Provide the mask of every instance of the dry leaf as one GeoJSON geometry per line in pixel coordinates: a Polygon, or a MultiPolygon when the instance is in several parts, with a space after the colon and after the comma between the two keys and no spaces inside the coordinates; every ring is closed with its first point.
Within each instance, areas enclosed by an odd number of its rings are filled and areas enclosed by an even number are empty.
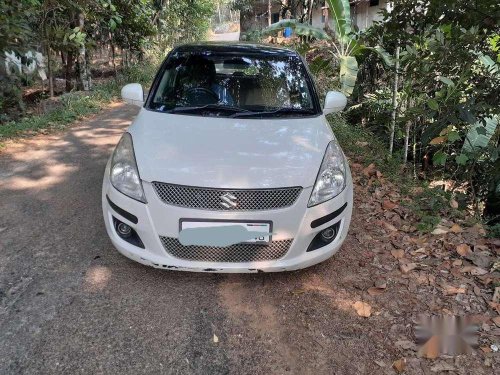
{"type": "Polygon", "coordinates": [[[465,287],[457,287],[450,285],[446,285],[445,284],[444,289],[446,295],[462,294],[466,294],[467,291],[465,287]]]}
{"type": "Polygon", "coordinates": [[[385,289],[381,288],[374,287],[370,287],[367,291],[369,295],[374,296],[380,295],[380,294],[384,293],[385,289]]]}
{"type": "Polygon", "coordinates": [[[493,318],[492,319],[492,320],[498,328],[499,326],[500,328],[500,316],[498,316],[493,318]]]}
{"type": "Polygon", "coordinates": [[[362,141],[358,141],[357,140],[356,145],[361,147],[365,147],[370,143],[362,141]]]}
{"type": "Polygon", "coordinates": [[[389,223],[384,221],[382,221],[382,223],[387,230],[394,232],[398,231],[398,229],[396,227],[389,223]]]}
{"type": "Polygon", "coordinates": [[[389,200],[384,200],[382,203],[382,205],[383,209],[388,210],[392,210],[397,207],[398,207],[398,205],[389,200]]]}
{"type": "Polygon", "coordinates": [[[491,351],[490,347],[486,346],[483,346],[479,348],[485,353],[490,353],[491,351]]]}
{"type": "Polygon", "coordinates": [[[440,136],[433,139],[429,142],[431,145],[435,145],[440,144],[446,141],[447,139],[447,137],[445,136],[440,136]]]}
{"type": "Polygon", "coordinates": [[[464,266],[466,267],[462,267],[461,272],[464,273],[469,273],[474,276],[480,276],[484,275],[488,273],[488,271],[482,268],[474,266],[464,266]]]}
{"type": "Polygon", "coordinates": [[[400,269],[403,273],[407,273],[416,268],[417,268],[418,265],[415,263],[401,263],[400,265],[400,269]]]}
{"type": "Polygon", "coordinates": [[[375,166],[372,162],[370,165],[363,169],[362,173],[367,177],[371,177],[370,176],[375,174],[376,173],[375,166]]]}
{"type": "Polygon", "coordinates": [[[451,228],[450,227],[450,231],[454,233],[458,233],[462,232],[462,228],[457,224],[453,224],[451,228]]]}
{"type": "Polygon", "coordinates": [[[399,259],[403,258],[405,254],[404,250],[400,249],[394,249],[390,251],[392,252],[391,253],[394,258],[399,259]]]}
{"type": "Polygon", "coordinates": [[[405,371],[406,367],[406,361],[405,357],[400,359],[393,362],[392,367],[397,371],[395,372],[401,373],[405,371]]]}
{"type": "Polygon", "coordinates": [[[461,244],[456,247],[456,249],[457,253],[462,256],[464,257],[469,255],[472,254],[471,247],[466,244],[461,244]]]}
{"type": "Polygon", "coordinates": [[[370,305],[366,303],[361,301],[358,301],[354,303],[353,306],[359,316],[366,317],[370,317],[371,315],[371,307],[370,305]]]}
{"type": "Polygon", "coordinates": [[[214,343],[218,343],[219,341],[218,335],[217,337],[214,333],[213,337],[213,341],[214,343]]]}
{"type": "Polygon", "coordinates": [[[459,205],[457,201],[453,199],[451,199],[450,202],[450,206],[455,209],[458,209],[459,205]]]}

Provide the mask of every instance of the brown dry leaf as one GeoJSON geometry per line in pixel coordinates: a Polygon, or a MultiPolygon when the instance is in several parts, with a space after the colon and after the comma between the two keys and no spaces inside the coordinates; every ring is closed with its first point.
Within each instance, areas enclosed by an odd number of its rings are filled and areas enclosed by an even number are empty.
{"type": "Polygon", "coordinates": [[[450,202],[450,206],[455,209],[458,209],[459,205],[457,201],[455,199],[451,199],[450,202]]]}
{"type": "Polygon", "coordinates": [[[485,353],[489,353],[491,352],[491,348],[487,346],[483,346],[479,348],[485,353]]]}
{"type": "Polygon", "coordinates": [[[440,144],[446,141],[447,139],[447,137],[445,136],[440,136],[433,139],[429,142],[431,145],[435,145],[440,144]]]}
{"type": "Polygon", "coordinates": [[[458,233],[462,232],[462,228],[457,224],[453,224],[451,228],[450,227],[450,231],[454,233],[458,233]]]}
{"type": "Polygon", "coordinates": [[[498,316],[493,318],[492,319],[492,320],[498,328],[499,326],[500,328],[500,316],[498,316]]]}
{"type": "Polygon", "coordinates": [[[407,273],[416,268],[417,268],[418,265],[415,263],[400,263],[400,269],[403,273],[407,273]]]}
{"type": "Polygon", "coordinates": [[[383,226],[388,230],[393,232],[397,232],[399,230],[396,227],[389,223],[384,221],[382,221],[383,226]]]}
{"type": "Polygon", "coordinates": [[[452,265],[456,267],[458,266],[462,266],[463,262],[462,260],[458,259],[456,260],[454,260],[452,264],[452,265]]]}
{"type": "Polygon", "coordinates": [[[385,289],[381,288],[374,287],[370,287],[367,291],[369,295],[374,296],[380,295],[381,294],[385,292],[385,289]]]}
{"type": "Polygon", "coordinates": [[[370,305],[366,303],[361,301],[358,301],[354,303],[353,306],[359,316],[366,317],[370,317],[371,315],[371,307],[370,305]]]}
{"type": "Polygon", "coordinates": [[[397,373],[402,373],[405,371],[406,367],[406,361],[405,357],[400,359],[393,362],[392,366],[397,373]]]}
{"type": "Polygon", "coordinates": [[[466,294],[467,290],[465,287],[457,287],[450,285],[446,285],[445,284],[444,289],[446,295],[462,294],[466,294]]]}
{"type": "Polygon", "coordinates": [[[461,244],[456,247],[456,250],[459,255],[464,257],[469,255],[473,253],[472,252],[471,247],[466,244],[461,244]]]}
{"type": "Polygon", "coordinates": [[[391,252],[392,256],[397,259],[401,259],[403,258],[405,254],[404,250],[400,249],[392,249],[391,252]]]}
{"type": "Polygon", "coordinates": [[[387,199],[382,202],[382,208],[385,210],[392,210],[399,206],[395,203],[387,199]]]}
{"type": "Polygon", "coordinates": [[[370,177],[370,176],[375,174],[376,173],[375,166],[372,162],[371,164],[362,170],[362,172],[366,177],[370,177]]]}
{"type": "Polygon", "coordinates": [[[475,266],[464,266],[466,267],[462,267],[461,272],[464,273],[469,273],[474,276],[480,276],[484,275],[488,273],[488,271],[482,268],[475,266]]]}

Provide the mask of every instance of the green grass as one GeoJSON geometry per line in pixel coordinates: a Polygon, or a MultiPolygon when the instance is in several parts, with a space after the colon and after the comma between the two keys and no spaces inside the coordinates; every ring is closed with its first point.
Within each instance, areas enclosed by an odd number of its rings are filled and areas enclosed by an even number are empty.
{"type": "Polygon", "coordinates": [[[136,66],[124,70],[116,78],[96,85],[92,91],[88,92],[79,92],[67,93],[60,97],[62,105],[51,111],[44,114],[28,116],[17,121],[10,121],[0,126],[0,147],[2,147],[2,142],[9,139],[36,134],[42,131],[63,129],[75,121],[85,116],[99,112],[104,106],[118,97],[122,86],[127,83],[136,82],[146,85],[149,85],[154,75],[155,67],[150,64],[142,64],[140,68],[136,66]]]}

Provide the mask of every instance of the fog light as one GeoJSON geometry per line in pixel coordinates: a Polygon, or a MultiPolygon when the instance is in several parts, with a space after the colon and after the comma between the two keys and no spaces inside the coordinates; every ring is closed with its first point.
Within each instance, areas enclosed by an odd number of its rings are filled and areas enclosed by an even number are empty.
{"type": "Polygon", "coordinates": [[[130,237],[132,232],[132,228],[128,225],[124,223],[120,222],[119,224],[118,222],[117,229],[116,227],[118,233],[122,238],[126,238],[130,237]]]}
{"type": "Polygon", "coordinates": [[[324,229],[321,233],[321,238],[323,241],[328,243],[329,242],[334,238],[336,234],[336,230],[332,227],[331,227],[324,229]]]}
{"type": "Polygon", "coordinates": [[[333,242],[336,238],[339,232],[341,221],[340,221],[324,229],[316,234],[309,246],[307,252],[313,251],[321,248],[333,242]]]}

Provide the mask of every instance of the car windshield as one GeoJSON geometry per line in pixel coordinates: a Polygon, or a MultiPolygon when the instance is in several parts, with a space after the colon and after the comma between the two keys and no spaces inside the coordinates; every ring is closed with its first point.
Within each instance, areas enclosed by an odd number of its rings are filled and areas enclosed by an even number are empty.
{"type": "Polygon", "coordinates": [[[302,61],[298,56],[290,54],[260,54],[244,56],[240,54],[216,53],[203,53],[177,52],[170,56],[163,68],[148,104],[150,109],[163,112],[230,117],[261,117],[306,116],[317,115],[319,112],[314,99],[314,88],[302,61]]]}

